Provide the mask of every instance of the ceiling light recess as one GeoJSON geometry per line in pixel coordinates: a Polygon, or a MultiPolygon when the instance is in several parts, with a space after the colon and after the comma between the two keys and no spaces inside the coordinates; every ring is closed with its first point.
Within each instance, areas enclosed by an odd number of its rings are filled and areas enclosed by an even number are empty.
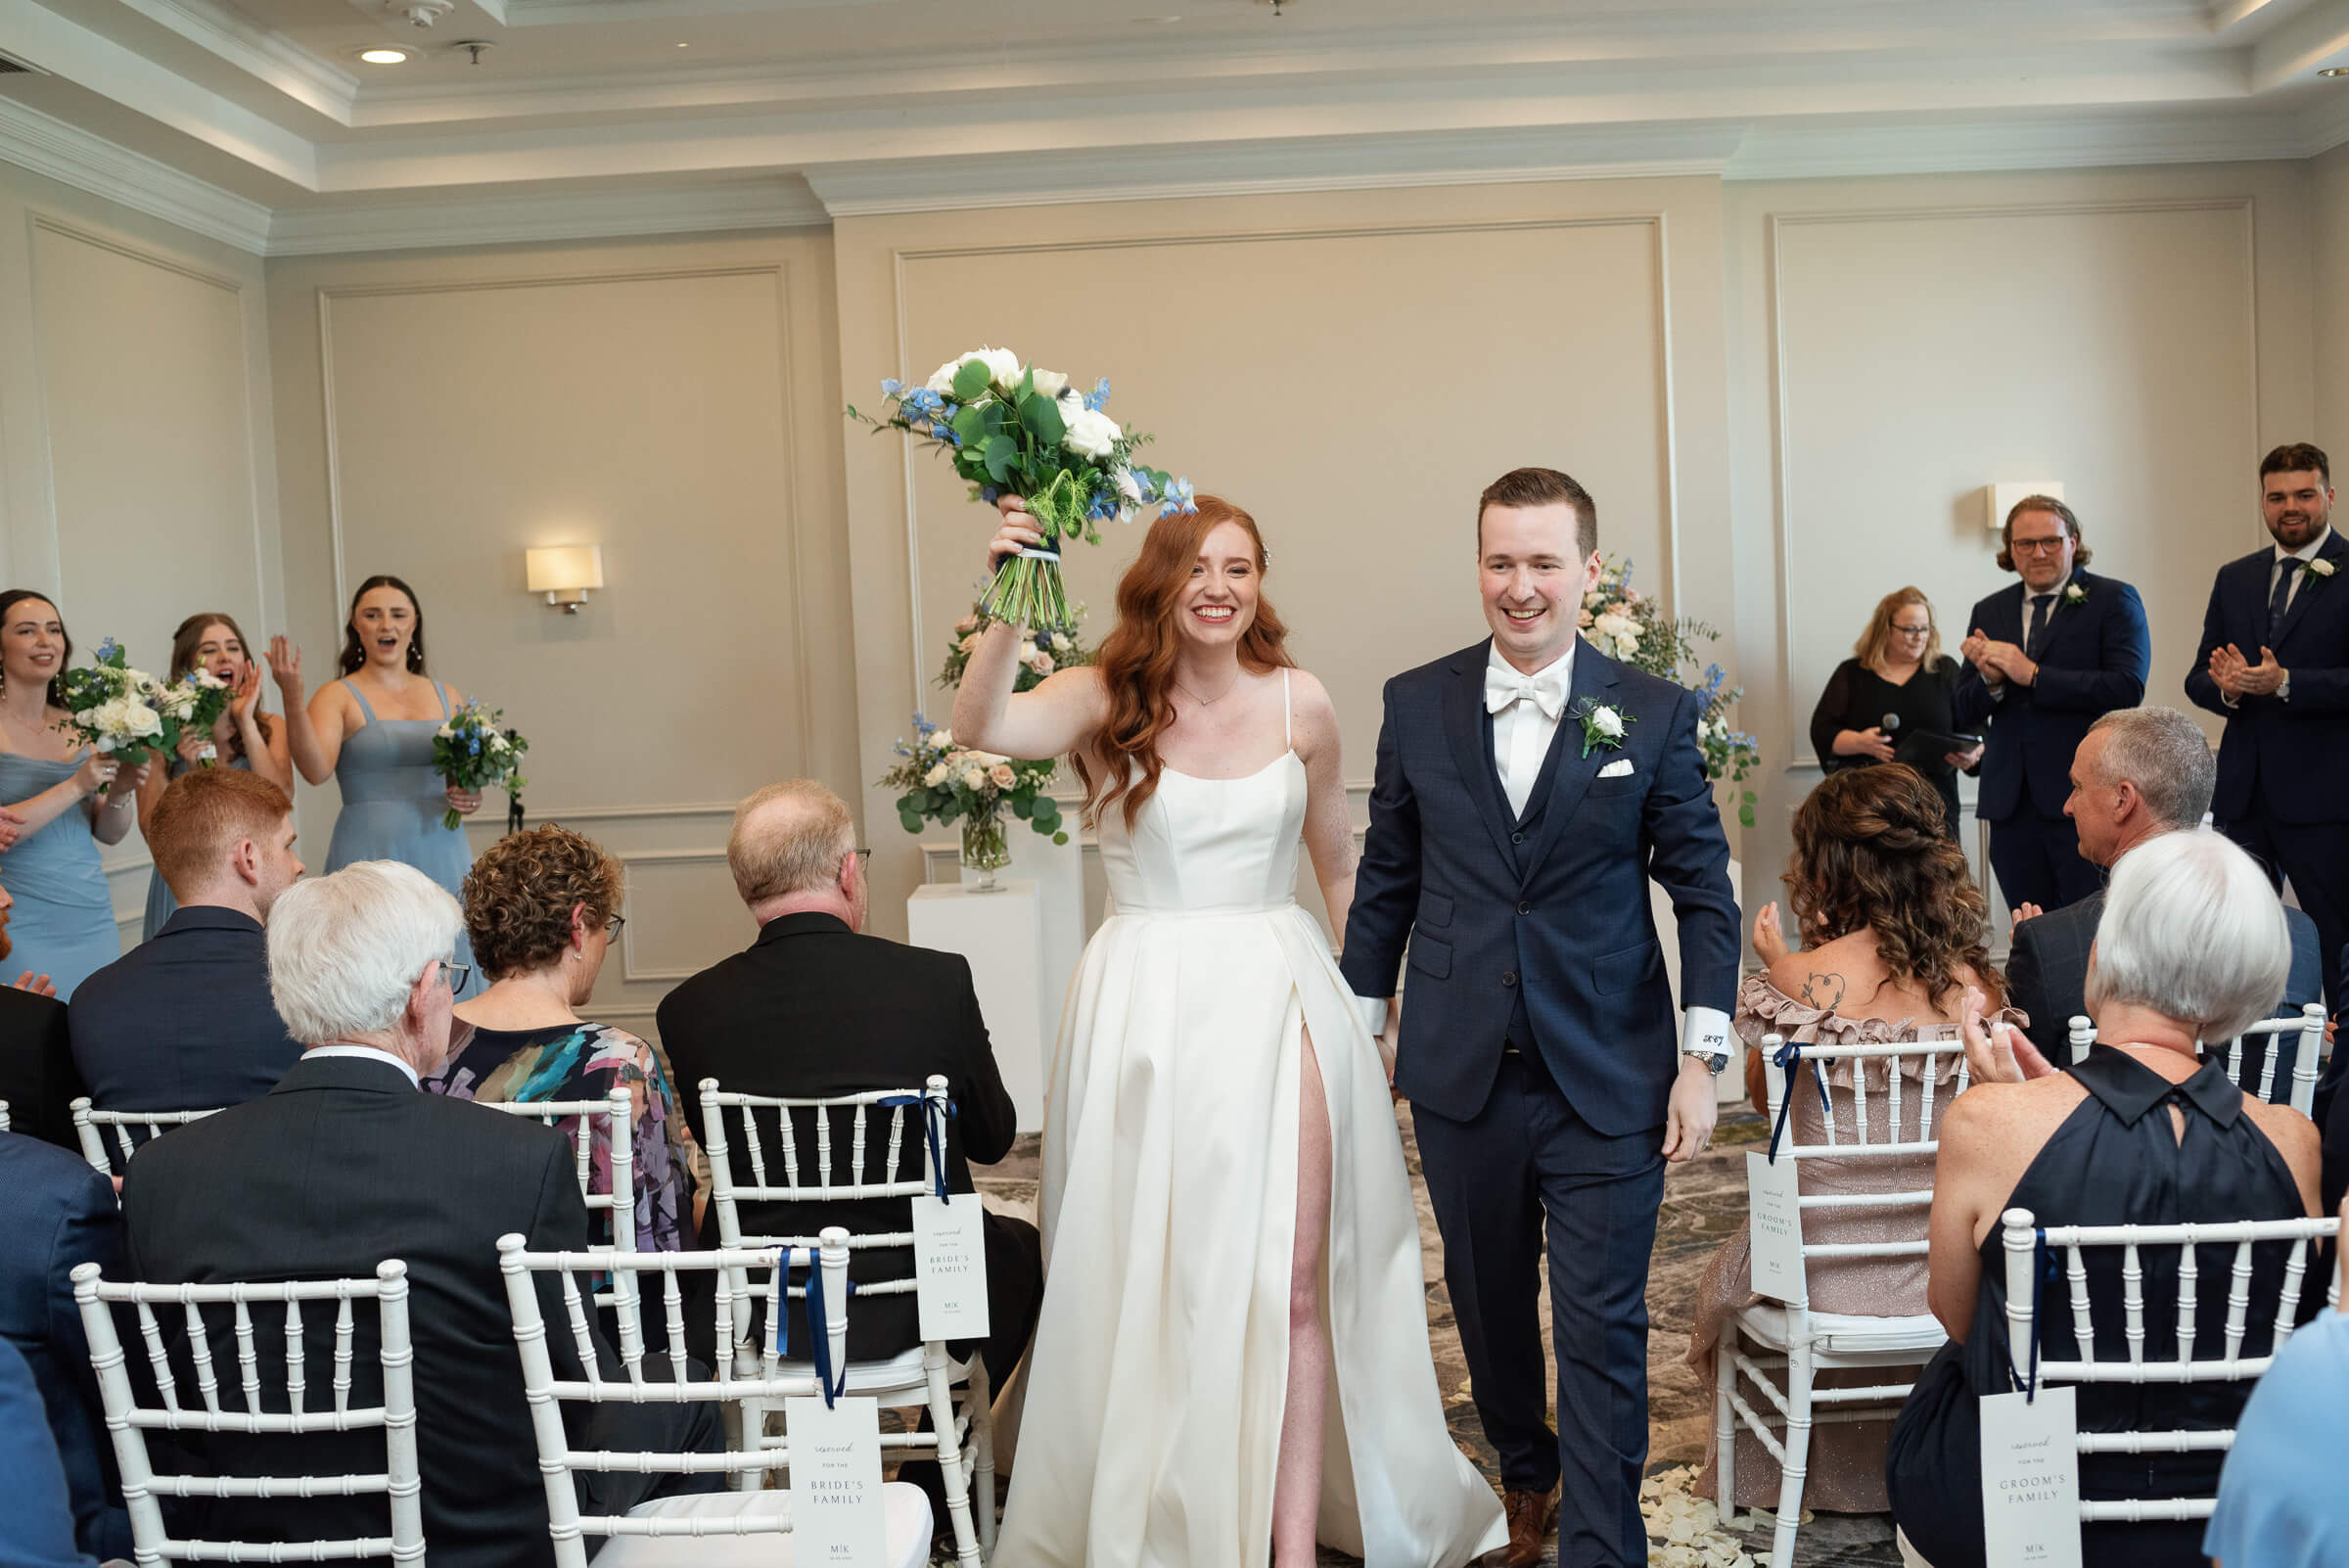
{"type": "Polygon", "coordinates": [[[2322,69],[2316,73],[2322,77],[2332,78],[2349,77],[2349,66],[2341,66],[2322,69]]]}
{"type": "Polygon", "coordinates": [[[408,51],[394,47],[377,47],[365,49],[359,52],[358,59],[365,64],[380,66],[403,65],[411,58],[408,51]]]}

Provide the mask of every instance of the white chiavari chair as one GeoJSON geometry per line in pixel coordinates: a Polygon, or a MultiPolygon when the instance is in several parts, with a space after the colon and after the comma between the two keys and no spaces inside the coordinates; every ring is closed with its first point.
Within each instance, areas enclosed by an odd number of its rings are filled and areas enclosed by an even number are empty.
{"type": "MultiPolygon", "coordinates": [[[[2087,1360],[2038,1360],[2039,1384],[2172,1384],[2228,1382],[2244,1384],[2244,1396],[2295,1329],[2324,1241],[2339,1235],[2338,1217],[2156,1225],[2052,1226],[2040,1230],[2032,1211],[2016,1208],[2002,1215],[2009,1351],[2018,1369],[2027,1364],[2036,1325],[2052,1321],[2056,1308],[2040,1294],[2039,1247],[2043,1242],[2063,1280],[2064,1326],[2087,1360]],[[2177,1294],[2170,1357],[2149,1354],[2143,1254],[2153,1248],[2177,1253],[2177,1294]],[[2083,1253],[2102,1249],[2119,1250],[2123,1330],[2119,1344],[2094,1330],[2096,1297],[2110,1281],[2093,1279],[2083,1253]],[[2255,1248],[2284,1246],[2283,1268],[2266,1280],[2255,1279],[2255,1248]],[[2202,1282],[2209,1273],[2224,1294],[2225,1310],[2202,1314],[2202,1282]],[[2198,1248],[2232,1247],[2225,1270],[2201,1269],[2198,1248]],[[2222,1340],[2217,1357],[2197,1356],[2217,1327],[2222,1340]],[[2266,1354],[2241,1354],[2264,1331],[2266,1354]]],[[[2079,1453],[2226,1453],[2235,1433],[2229,1429],[2137,1429],[2078,1434],[2079,1453]]],[[[2189,1520],[2209,1517],[2216,1497],[2082,1499],[2081,1522],[2189,1520]]],[[[2338,1306],[2339,1276],[2326,1269],[2326,1301],[2338,1306]]]]}
{"type": "Polygon", "coordinates": [[[214,1114],[222,1107],[167,1111],[102,1111],[94,1109],[88,1096],[71,1099],[70,1110],[76,1136],[85,1159],[101,1175],[111,1177],[120,1176],[139,1146],[168,1130],[214,1114]],[[119,1168],[111,1158],[106,1145],[106,1134],[111,1132],[119,1154],[119,1168]]]}
{"type": "Polygon", "coordinates": [[[99,1264],[82,1264],[70,1272],[119,1472],[138,1562],[145,1568],[163,1562],[315,1562],[388,1556],[397,1563],[421,1565],[425,1557],[406,1265],[393,1259],[379,1265],[375,1278],[254,1284],[169,1285],[105,1282],[99,1264]],[[388,1535],[307,1542],[173,1540],[165,1526],[161,1498],[275,1499],[367,1496],[387,1499],[388,1535]],[[283,1436],[287,1454],[299,1456],[306,1435],[383,1428],[387,1460],[382,1473],[236,1475],[157,1473],[146,1436],[149,1430],[283,1436]],[[381,1404],[353,1405],[354,1303],[373,1302],[378,1321],[381,1404]],[[158,1404],[142,1406],[130,1380],[113,1308],[133,1308],[152,1369],[158,1404]],[[332,1395],[309,1380],[302,1305],[332,1306],[332,1395]],[[194,1369],[199,1404],[183,1403],[159,1309],[177,1307],[183,1315],[180,1346],[194,1369]],[[234,1344],[236,1381],[226,1387],[213,1360],[224,1307],[234,1344]],[[282,1335],[253,1323],[256,1305],[283,1308],[282,1335]],[[270,1387],[283,1391],[285,1409],[269,1409],[260,1372],[263,1354],[269,1357],[270,1387]],[[279,1350],[263,1340],[282,1343],[283,1383],[277,1383],[279,1350]]]}
{"type": "MultiPolygon", "coordinates": [[[[2228,1076],[2242,1091],[2268,1103],[2286,1103],[2306,1116],[2312,1114],[2315,1088],[2320,1073],[2326,1018],[2322,1003],[2310,1002],[2294,1014],[2259,1021],[2222,1047],[2228,1076]],[[2246,1079],[2245,1040],[2260,1036],[2268,1045],[2259,1055],[2256,1083],[2246,1079]],[[2279,1061],[2291,1052],[2289,1073],[2279,1075],[2279,1061]],[[2284,1099],[2277,1098],[2279,1085],[2286,1090],[2284,1099]]],[[[2069,1041],[2073,1063],[2084,1061],[2095,1038],[2093,1022],[2077,1014],[2068,1021],[2069,1041]]],[[[2202,1055],[2214,1055],[2214,1047],[2201,1043],[2202,1055]]]]}
{"type": "MultiPolygon", "coordinates": [[[[478,1102],[502,1113],[531,1119],[551,1128],[569,1118],[574,1124],[566,1132],[574,1144],[576,1177],[589,1215],[604,1214],[609,1222],[611,1242],[595,1244],[594,1251],[637,1252],[632,1134],[633,1101],[630,1089],[616,1085],[605,1098],[596,1100],[503,1101],[478,1102]],[[591,1158],[600,1121],[609,1144],[610,1186],[608,1191],[598,1191],[591,1158]]],[[[601,1291],[596,1297],[598,1307],[612,1307],[612,1291],[601,1291]]],[[[616,1275],[616,1289],[623,1286],[616,1275]]]]}
{"type": "MultiPolygon", "coordinates": [[[[579,1471],[750,1476],[790,1462],[790,1436],[717,1454],[574,1448],[559,1408],[563,1402],[668,1404],[706,1401],[763,1407],[822,1392],[813,1367],[767,1358],[755,1375],[745,1376],[721,1354],[713,1380],[689,1380],[690,1367],[668,1358],[648,1376],[641,1308],[649,1287],[660,1296],[669,1346],[684,1344],[681,1275],[712,1274],[720,1346],[745,1330],[752,1303],[737,1293],[736,1283],[755,1268],[772,1278],[779,1257],[820,1273],[819,1300],[840,1305],[824,1314],[823,1326],[833,1365],[845,1360],[848,1319],[848,1232],[830,1226],[811,1249],[668,1253],[532,1253],[519,1233],[503,1236],[498,1246],[547,1497],[549,1527],[557,1568],[587,1568],[586,1535],[608,1538],[593,1557],[598,1568],[792,1568],[792,1499],[788,1492],[753,1490],[653,1499],[622,1515],[582,1515],[574,1477],[579,1471]],[[622,1376],[606,1377],[600,1367],[578,1274],[605,1269],[633,1276],[631,1286],[616,1292],[622,1376]],[[554,1273],[583,1378],[556,1379],[534,1275],[554,1273]]],[[[887,1568],[919,1568],[927,1562],[934,1524],[928,1499],[915,1486],[891,1482],[882,1488],[887,1568]]]]}
{"type": "MultiPolygon", "coordinates": [[[[944,1128],[949,1093],[945,1079],[932,1076],[923,1090],[884,1089],[829,1098],[779,1098],[723,1091],[714,1078],[699,1082],[720,1247],[732,1250],[812,1246],[809,1236],[744,1234],[740,1215],[741,1204],[829,1204],[861,1199],[908,1199],[938,1190],[929,1125],[944,1128]],[[803,1150],[791,1112],[804,1111],[812,1119],[814,1150],[803,1150]],[[876,1164],[871,1155],[873,1122],[886,1118],[886,1147],[876,1164]],[[733,1130],[738,1127],[751,1180],[738,1179],[733,1130]],[[777,1171],[771,1172],[760,1112],[775,1135],[777,1171]],[[908,1138],[918,1151],[918,1176],[905,1176],[908,1138]],[[835,1119],[847,1122],[845,1136],[835,1136],[835,1119]]],[[[849,1393],[874,1395],[884,1405],[924,1405],[931,1412],[933,1431],[884,1435],[885,1448],[936,1451],[960,1562],[969,1568],[992,1549],[995,1534],[992,1428],[988,1371],[978,1355],[955,1360],[943,1341],[929,1341],[890,1360],[849,1363],[849,1393]]],[[[908,1231],[851,1234],[849,1249],[912,1249],[913,1233],[908,1231]]],[[[859,1297],[915,1292],[911,1272],[903,1277],[857,1283],[859,1297]]],[[[754,1403],[745,1405],[745,1446],[764,1440],[764,1412],[754,1403]]],[[[737,1337],[736,1361],[745,1368],[761,1354],[750,1337],[737,1337]]],[[[749,1297],[756,1282],[737,1276],[737,1296],[749,1297]]],[[[789,1296],[801,1299],[805,1287],[793,1285],[789,1296]]]]}
{"type": "Polygon", "coordinates": [[[0,1132],[11,1130],[9,1104],[6,1100],[0,1100],[0,1132]]]}
{"type": "Polygon", "coordinates": [[[1837,1190],[1831,1182],[1802,1182],[1802,1162],[1917,1159],[1929,1164],[1938,1147],[1939,1115],[1968,1084],[1961,1039],[1849,1045],[1802,1045],[1790,1052],[1777,1035],[1763,1039],[1770,1119],[1777,1128],[1799,1084],[1788,1071],[1808,1066],[1822,1111],[1823,1143],[1803,1144],[1792,1137],[1790,1122],[1774,1157],[1795,1162],[1800,1192],[1797,1220],[1832,1208],[1883,1211],[1912,1222],[1914,1238],[1878,1242],[1800,1242],[1803,1283],[1785,1303],[1767,1300],[1739,1311],[1726,1327],[1716,1356],[1717,1505],[1725,1519],[1735,1512],[1734,1444],[1740,1427],[1751,1431],[1780,1466],[1781,1482],[1771,1562],[1773,1568],[1790,1568],[1801,1512],[1813,1426],[1888,1419],[1908,1397],[1918,1369],[1938,1352],[1948,1336],[1931,1314],[1899,1316],[1814,1312],[1810,1306],[1813,1260],[1924,1257],[1932,1186],[1898,1191],[1837,1190]],[[1858,1386],[1816,1386],[1820,1373],[1908,1368],[1900,1378],[1858,1386]],[[1824,1063],[1851,1061],[1853,1088],[1830,1096],[1824,1063]],[[1741,1377],[1761,1392],[1775,1415],[1760,1413],[1739,1390],[1741,1377]],[[1866,1067],[1880,1061],[1888,1070],[1881,1093],[1870,1091],[1866,1067]],[[1911,1083],[1899,1069],[1903,1060],[1921,1060],[1922,1073],[1911,1083]],[[1951,1083],[1935,1082],[1943,1058],[1957,1057],[1951,1083]],[[1870,1101],[1883,1106],[1880,1131],[1870,1101]]]}

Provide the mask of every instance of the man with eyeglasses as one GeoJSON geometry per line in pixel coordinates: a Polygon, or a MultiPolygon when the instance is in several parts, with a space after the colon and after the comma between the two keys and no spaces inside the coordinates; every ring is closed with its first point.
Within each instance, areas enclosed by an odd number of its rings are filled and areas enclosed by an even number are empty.
{"type": "Polygon", "coordinates": [[[1990,859],[2009,910],[2056,908],[2085,897],[2101,885],[2102,870],[2082,857],[2074,825],[2064,814],[2072,758],[2097,716],[2142,703],[2149,670],[2149,634],[2142,600],[2133,585],[2087,572],[2090,555],[2075,515],[2060,499],[2037,494],[2017,502],[2005,520],[1998,565],[2018,575],[2020,582],[1981,600],[1970,614],[1957,697],[1957,721],[1963,729],[1988,724],[1976,815],[1991,826],[1990,859]]]}

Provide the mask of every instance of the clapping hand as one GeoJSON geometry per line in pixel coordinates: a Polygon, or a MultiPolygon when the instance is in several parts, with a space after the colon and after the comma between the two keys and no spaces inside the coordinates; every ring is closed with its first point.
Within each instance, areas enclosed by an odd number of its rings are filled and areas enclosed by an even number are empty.
{"type": "Polygon", "coordinates": [[[56,988],[49,974],[36,974],[28,969],[17,979],[10,988],[36,995],[53,998],[56,994],[56,988]]]}
{"type": "Polygon", "coordinates": [[[2025,686],[2033,684],[2038,667],[2017,644],[1990,638],[1977,627],[1960,645],[1960,652],[1991,685],[2008,679],[2025,686]]]}
{"type": "Polygon", "coordinates": [[[1766,966],[1773,966],[1791,953],[1780,929],[1778,904],[1773,900],[1765,904],[1756,916],[1752,932],[1752,945],[1757,955],[1766,966]]]}
{"type": "Polygon", "coordinates": [[[2230,644],[2213,650],[2209,664],[2209,673],[2222,692],[2231,697],[2273,694],[2282,683],[2287,672],[2276,661],[2272,650],[2263,645],[2261,663],[2252,666],[2236,646],[2230,644]]]}
{"type": "Polygon", "coordinates": [[[300,706],[303,687],[300,650],[284,635],[276,635],[271,638],[267,654],[267,661],[273,677],[290,714],[300,706]]]}
{"type": "Polygon", "coordinates": [[[1970,1074],[1975,1083],[2015,1084],[2050,1075],[2056,1070],[2020,1030],[2004,1022],[1984,1023],[1985,997],[1978,988],[1967,987],[1961,1002],[1960,1028],[1970,1074]]]}
{"type": "Polygon", "coordinates": [[[234,733],[235,727],[253,707],[259,694],[260,667],[248,659],[243,674],[232,688],[229,704],[218,726],[220,740],[225,741],[234,733]]]}

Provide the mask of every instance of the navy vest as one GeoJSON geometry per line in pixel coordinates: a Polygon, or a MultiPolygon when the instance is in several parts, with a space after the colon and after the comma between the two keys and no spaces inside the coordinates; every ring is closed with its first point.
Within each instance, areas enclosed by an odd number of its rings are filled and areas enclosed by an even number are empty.
{"type": "MultiPolygon", "coordinates": [[[[1542,827],[1558,766],[1568,745],[1580,743],[1574,738],[1580,726],[1571,715],[1563,715],[1559,722],[1525,807],[1511,833],[1511,848],[1521,881],[1533,869],[1528,860],[1542,837],[1542,827]]],[[[1520,981],[1504,1038],[1532,1054],[1535,1043],[1525,997],[1526,990],[1520,965],[1520,981]]],[[[1494,715],[1487,711],[1481,726],[1485,761],[1502,804],[1507,805],[1507,791],[1501,787],[1496,759],[1494,715]]]]}

